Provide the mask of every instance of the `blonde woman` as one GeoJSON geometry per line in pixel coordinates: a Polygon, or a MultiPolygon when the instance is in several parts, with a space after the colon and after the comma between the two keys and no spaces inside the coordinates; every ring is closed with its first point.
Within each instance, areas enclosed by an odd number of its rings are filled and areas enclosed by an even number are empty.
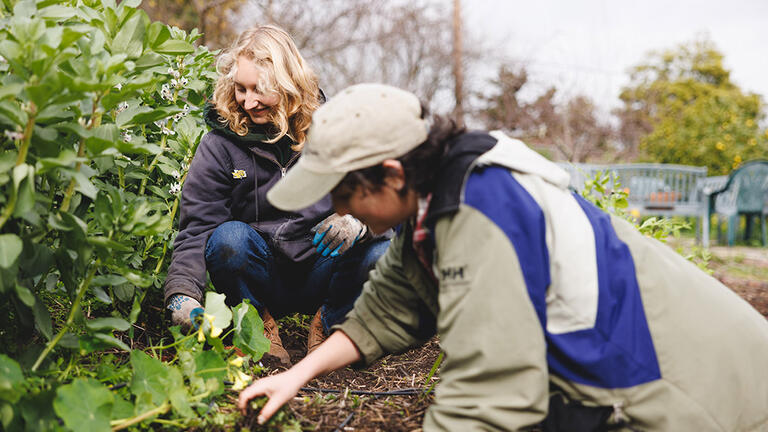
{"type": "Polygon", "coordinates": [[[280,211],[266,200],[266,193],[298,160],[313,113],[324,100],[315,75],[302,58],[290,36],[275,26],[261,26],[243,32],[228,50],[222,53],[217,62],[218,78],[212,104],[205,108],[205,120],[212,130],[201,139],[182,192],[179,233],[175,240],[172,260],[165,284],[165,299],[173,324],[189,327],[202,310],[200,304],[206,281],[206,270],[217,291],[225,293],[231,305],[247,299],[257,308],[265,323],[265,333],[272,343],[269,352],[287,366],[291,359],[282,344],[274,317],[295,312],[314,314],[307,345],[310,351],[322,341],[329,327],[342,320],[359,293],[368,271],[386,248],[388,242],[381,237],[372,238],[366,226],[351,216],[342,217],[333,213],[330,197],[298,211],[280,211]]]}

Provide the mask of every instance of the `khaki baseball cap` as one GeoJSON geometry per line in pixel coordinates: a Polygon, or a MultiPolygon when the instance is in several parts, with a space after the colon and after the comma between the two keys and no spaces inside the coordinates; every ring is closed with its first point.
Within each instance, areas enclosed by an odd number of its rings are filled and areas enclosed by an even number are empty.
{"type": "Polygon", "coordinates": [[[348,172],[373,166],[386,160],[402,156],[426,140],[428,133],[428,122],[421,118],[421,104],[414,94],[391,86],[380,84],[358,84],[345,89],[315,111],[304,148],[298,162],[267,194],[267,198],[275,207],[285,210],[297,210],[308,206],[320,200],[336,186],[348,172]]]}

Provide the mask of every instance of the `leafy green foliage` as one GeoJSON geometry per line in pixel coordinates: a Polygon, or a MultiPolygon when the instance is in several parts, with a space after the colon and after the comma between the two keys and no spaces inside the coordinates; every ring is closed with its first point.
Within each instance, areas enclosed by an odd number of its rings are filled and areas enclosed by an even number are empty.
{"type": "Polygon", "coordinates": [[[135,0],[6,0],[0,3],[0,295],[0,341],[9,355],[0,355],[0,421],[3,430],[74,430],[81,431],[152,427],[161,421],[185,429],[218,417],[212,407],[216,397],[225,391],[224,379],[234,383],[233,388],[242,388],[250,378],[246,374],[269,347],[261,331],[260,320],[251,305],[240,305],[236,312],[225,305],[223,295],[209,295],[202,329],[186,336],[173,329],[174,343],[149,347],[148,352],[131,348],[152,343],[135,338],[134,331],[158,312],[146,306],[160,301],[177,221],[180,190],[200,139],[206,131],[200,111],[215,77],[212,52],[193,44],[201,36],[151,21],[135,0]],[[241,357],[221,341],[229,335],[246,356],[241,357]],[[221,335],[238,312],[238,326],[221,335]]]}
{"type": "MultiPolygon", "coordinates": [[[[680,236],[681,231],[688,230],[692,227],[682,218],[668,218],[650,217],[643,220],[638,224],[637,216],[626,211],[628,192],[624,190],[618,177],[614,174],[598,171],[591,177],[587,178],[584,189],[580,192],[582,196],[602,210],[622,218],[633,224],[645,236],[664,242],[671,236],[676,238],[680,236]]],[[[677,252],[706,272],[710,274],[713,272],[708,267],[711,255],[707,249],[698,246],[694,246],[687,250],[681,247],[677,248],[677,252]]]]}
{"type": "Polygon", "coordinates": [[[631,82],[620,95],[625,107],[619,112],[625,126],[643,125],[640,129],[625,135],[625,139],[635,139],[651,160],[663,163],[676,163],[709,167],[710,175],[726,174],[748,160],[764,157],[768,148],[768,131],[760,129],[760,123],[764,116],[762,100],[755,94],[746,94],[730,80],[730,72],[723,67],[723,56],[707,39],[680,46],[673,50],[652,54],[647,61],[634,69],[631,82]]]}
{"type": "Polygon", "coordinates": [[[113,395],[103,386],[97,380],[78,378],[71,383],[60,387],[57,392],[57,396],[53,403],[56,412],[64,421],[67,427],[75,431],[98,432],[109,430],[113,404],[113,395]]]}

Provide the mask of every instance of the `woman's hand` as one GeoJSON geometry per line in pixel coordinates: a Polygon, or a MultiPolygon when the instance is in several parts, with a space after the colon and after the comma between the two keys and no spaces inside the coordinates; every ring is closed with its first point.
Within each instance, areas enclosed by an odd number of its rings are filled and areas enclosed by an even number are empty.
{"type": "Polygon", "coordinates": [[[366,233],[367,227],[361,222],[352,216],[348,215],[341,216],[334,213],[319,223],[310,230],[315,233],[312,244],[317,246],[317,252],[324,256],[329,256],[334,257],[343,253],[353,245],[360,238],[366,233]]]}
{"type": "Polygon", "coordinates": [[[280,407],[294,397],[302,386],[315,377],[343,367],[363,359],[356,346],[349,337],[341,331],[335,331],[329,338],[288,371],[258,380],[241,392],[237,405],[245,416],[249,400],[259,396],[265,396],[269,398],[268,402],[262,408],[257,419],[258,423],[262,424],[274,415],[280,407]]]}
{"type": "Polygon", "coordinates": [[[244,416],[246,414],[249,400],[259,396],[267,396],[268,400],[259,413],[257,420],[259,424],[263,424],[277,412],[281,406],[293,398],[298,392],[301,387],[306,381],[299,377],[292,369],[288,370],[288,371],[261,379],[256,381],[240,393],[237,404],[244,416]]]}

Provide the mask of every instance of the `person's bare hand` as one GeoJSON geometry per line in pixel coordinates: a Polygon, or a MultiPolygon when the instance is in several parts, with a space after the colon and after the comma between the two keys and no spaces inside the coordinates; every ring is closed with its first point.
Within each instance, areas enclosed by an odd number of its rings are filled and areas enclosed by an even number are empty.
{"type": "Polygon", "coordinates": [[[265,396],[269,399],[263,407],[258,415],[257,420],[259,424],[263,424],[277,412],[279,408],[295,396],[305,382],[289,370],[282,373],[257,380],[240,393],[237,404],[243,414],[246,414],[249,401],[254,398],[260,396],[265,396]]]}

